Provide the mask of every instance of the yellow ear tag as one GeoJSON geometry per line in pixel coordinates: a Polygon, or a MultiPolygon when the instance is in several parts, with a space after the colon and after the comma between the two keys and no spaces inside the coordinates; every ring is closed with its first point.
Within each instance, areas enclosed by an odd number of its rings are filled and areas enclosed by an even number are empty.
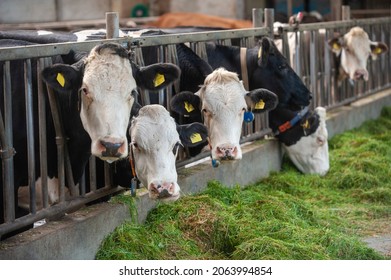
{"type": "Polygon", "coordinates": [[[372,53],[377,55],[382,53],[382,49],[380,47],[376,47],[372,52],[372,53]]]}
{"type": "Polygon", "coordinates": [[[304,129],[308,129],[310,126],[308,120],[308,118],[302,126],[304,129]]]}
{"type": "Polygon", "coordinates": [[[333,49],[335,50],[339,50],[340,49],[340,45],[336,42],[334,42],[332,46],[333,49]]]}
{"type": "Polygon", "coordinates": [[[186,111],[190,113],[191,112],[195,109],[194,108],[192,105],[193,104],[191,104],[186,101],[184,103],[186,111]]]}
{"type": "Polygon", "coordinates": [[[157,75],[156,75],[154,80],[153,80],[155,88],[156,87],[157,87],[163,83],[165,82],[165,78],[164,75],[157,73],[157,75]]]}
{"type": "Polygon", "coordinates": [[[262,47],[260,47],[258,53],[258,59],[260,59],[262,55],[262,47]]]}
{"type": "Polygon", "coordinates": [[[60,87],[64,87],[65,83],[65,79],[63,75],[60,73],[58,73],[56,78],[57,82],[62,86],[60,87]]]}
{"type": "Polygon", "coordinates": [[[261,100],[255,104],[255,109],[261,109],[259,110],[264,109],[265,106],[265,102],[262,100],[261,100]]]}
{"type": "Polygon", "coordinates": [[[202,138],[200,134],[199,133],[195,133],[191,135],[190,138],[192,144],[197,143],[202,141],[202,138]]]}

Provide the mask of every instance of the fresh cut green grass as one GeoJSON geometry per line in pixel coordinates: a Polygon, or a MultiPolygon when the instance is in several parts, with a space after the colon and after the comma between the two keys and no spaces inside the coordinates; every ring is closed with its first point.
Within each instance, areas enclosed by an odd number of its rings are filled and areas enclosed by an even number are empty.
{"type": "MultiPolygon", "coordinates": [[[[281,172],[275,173],[253,185],[229,188],[216,181],[210,182],[205,191],[199,194],[186,196],[171,204],[161,204],[150,212],[144,224],[124,223],[105,239],[96,255],[97,259],[240,259],[300,260],[315,259],[351,260],[391,259],[381,255],[361,241],[364,236],[389,232],[391,211],[391,107],[384,109],[380,118],[375,121],[368,121],[358,128],[334,137],[329,141],[331,169],[325,177],[300,174],[287,158],[284,159],[281,172]]],[[[123,203],[132,199],[124,198],[123,203]]]]}

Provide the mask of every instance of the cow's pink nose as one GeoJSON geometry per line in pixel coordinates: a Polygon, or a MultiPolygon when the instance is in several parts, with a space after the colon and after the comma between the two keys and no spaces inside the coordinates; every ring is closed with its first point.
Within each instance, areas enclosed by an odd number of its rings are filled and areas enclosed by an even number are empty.
{"type": "Polygon", "coordinates": [[[235,157],[237,156],[237,147],[235,146],[223,146],[225,145],[216,147],[217,155],[220,159],[227,159],[231,160],[236,158],[235,157]]]}
{"type": "Polygon", "coordinates": [[[363,79],[366,80],[368,79],[367,75],[368,77],[368,72],[364,69],[358,69],[360,70],[356,70],[354,74],[354,78],[355,80],[359,80],[363,79]]]}
{"type": "Polygon", "coordinates": [[[158,182],[152,182],[149,187],[149,191],[155,194],[159,199],[164,198],[166,198],[172,196],[175,192],[175,183],[171,182],[162,182],[164,183],[158,182]]]}

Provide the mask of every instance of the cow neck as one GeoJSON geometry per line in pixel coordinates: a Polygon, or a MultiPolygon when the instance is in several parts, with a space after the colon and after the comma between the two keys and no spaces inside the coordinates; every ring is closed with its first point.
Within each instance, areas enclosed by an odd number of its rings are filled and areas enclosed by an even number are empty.
{"type": "Polygon", "coordinates": [[[246,59],[247,53],[247,48],[241,47],[240,50],[240,58],[241,74],[243,83],[245,90],[249,91],[249,81],[248,76],[247,61],[247,57],[246,59]]]}
{"type": "Polygon", "coordinates": [[[283,133],[289,129],[295,126],[307,113],[309,109],[309,106],[306,106],[300,111],[290,120],[286,122],[279,126],[278,127],[273,133],[274,136],[276,136],[283,133]]]}

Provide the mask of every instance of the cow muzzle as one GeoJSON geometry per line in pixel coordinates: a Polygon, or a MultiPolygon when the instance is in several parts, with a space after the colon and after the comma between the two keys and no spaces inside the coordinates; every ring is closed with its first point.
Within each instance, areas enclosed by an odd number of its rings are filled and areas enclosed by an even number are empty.
{"type": "Polygon", "coordinates": [[[148,189],[150,198],[155,199],[166,201],[174,201],[178,199],[180,195],[179,194],[179,186],[174,182],[155,182],[157,181],[150,183],[148,189]]]}
{"type": "Polygon", "coordinates": [[[93,154],[104,160],[111,161],[111,162],[127,156],[127,141],[121,138],[107,137],[105,137],[98,140],[95,145],[95,150],[93,147],[93,154]]]}
{"type": "Polygon", "coordinates": [[[232,160],[239,159],[238,154],[238,147],[235,145],[220,145],[216,147],[216,157],[221,160],[232,160]]]}

